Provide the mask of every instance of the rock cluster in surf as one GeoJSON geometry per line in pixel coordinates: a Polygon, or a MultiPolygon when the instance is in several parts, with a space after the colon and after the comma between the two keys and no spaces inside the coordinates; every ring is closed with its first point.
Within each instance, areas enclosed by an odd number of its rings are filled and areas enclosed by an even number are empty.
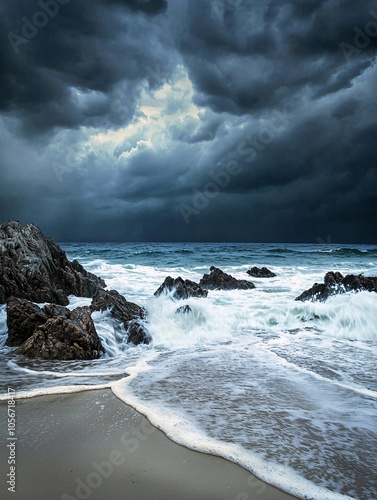
{"type": "Polygon", "coordinates": [[[299,301],[320,301],[322,302],[328,299],[331,295],[341,294],[352,291],[357,292],[364,291],[377,292],[377,277],[366,277],[362,275],[352,275],[352,274],[344,276],[339,272],[327,272],[324,278],[324,283],[316,283],[309,289],[305,291],[294,300],[299,301]]]}
{"type": "Polygon", "coordinates": [[[208,293],[208,290],[234,290],[238,289],[243,290],[252,289],[256,287],[252,282],[245,280],[239,280],[217,268],[213,266],[211,266],[209,274],[204,274],[199,284],[188,279],[184,280],[180,277],[173,279],[172,277],[168,276],[153,295],[157,297],[164,295],[174,300],[184,300],[193,297],[201,298],[202,297],[207,297],[208,293]]]}
{"type": "Polygon", "coordinates": [[[15,353],[32,357],[67,360],[76,359],[97,359],[104,351],[91,317],[92,312],[110,309],[110,314],[124,326],[127,343],[149,343],[149,335],[143,323],[146,316],[145,310],[137,305],[129,302],[116,291],[105,292],[106,283],[103,279],[87,271],[75,260],[70,262],[65,253],[52,239],[44,236],[40,229],[33,224],[23,227],[17,220],[0,225],[0,304],[7,303],[8,346],[17,347],[15,353]],[[71,311],[64,306],[69,304],[69,295],[92,298],[91,307],[79,307],[71,311]],[[32,302],[46,302],[51,303],[42,308],[32,302]]]}

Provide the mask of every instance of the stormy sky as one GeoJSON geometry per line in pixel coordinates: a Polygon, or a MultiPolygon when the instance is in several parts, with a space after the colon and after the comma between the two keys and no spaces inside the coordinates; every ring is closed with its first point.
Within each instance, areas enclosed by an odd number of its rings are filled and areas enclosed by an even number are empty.
{"type": "Polygon", "coordinates": [[[377,71],[375,66],[377,42],[377,1],[332,0],[15,0],[1,3],[0,146],[0,223],[13,218],[25,223],[33,222],[58,241],[217,241],[377,243],[377,71]]]}

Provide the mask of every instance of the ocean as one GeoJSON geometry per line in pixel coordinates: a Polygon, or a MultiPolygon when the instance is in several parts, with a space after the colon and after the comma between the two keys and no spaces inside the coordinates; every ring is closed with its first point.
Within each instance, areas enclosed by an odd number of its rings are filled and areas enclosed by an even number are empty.
{"type": "MultiPolygon", "coordinates": [[[[13,349],[4,346],[7,334],[5,306],[0,306],[0,366],[4,387],[11,387],[25,397],[110,386],[116,396],[148,417],[150,421],[173,440],[192,449],[221,456],[241,465],[263,480],[301,498],[318,499],[376,499],[377,490],[377,293],[362,292],[334,296],[324,303],[296,302],[295,298],[315,282],[322,282],[327,271],[377,276],[377,247],[364,245],[204,243],[104,243],[98,244],[62,243],[69,259],[76,259],[88,270],[104,278],[109,289],[116,289],[129,300],[145,307],[149,314],[147,327],[152,337],[151,345],[131,346],[125,342],[124,333],[107,313],[94,312],[93,319],[107,353],[99,360],[70,362],[31,360],[12,354],[13,349]],[[213,264],[236,277],[253,281],[256,286],[254,290],[210,291],[208,297],[174,302],[167,297],[154,298],[153,294],[167,276],[186,278],[198,282],[213,264]],[[250,278],[245,272],[253,265],[266,266],[278,275],[275,279],[250,278]],[[175,314],[177,307],[188,303],[193,311],[189,314],[175,314]]],[[[70,308],[90,304],[91,299],[71,297],[70,308]]]]}

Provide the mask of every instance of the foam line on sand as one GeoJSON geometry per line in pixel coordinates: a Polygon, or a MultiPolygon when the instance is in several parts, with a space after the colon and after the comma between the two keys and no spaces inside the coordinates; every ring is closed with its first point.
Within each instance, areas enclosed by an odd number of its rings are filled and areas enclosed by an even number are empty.
{"type": "Polygon", "coordinates": [[[217,457],[196,452],[176,444],[149,423],[145,417],[119,400],[108,389],[70,394],[49,395],[17,400],[16,405],[16,469],[15,473],[16,493],[8,492],[7,475],[9,471],[7,448],[7,402],[0,402],[0,445],[2,452],[0,456],[0,495],[1,499],[26,500],[151,500],[253,500],[289,500],[295,498],[261,481],[240,466],[217,457]]]}

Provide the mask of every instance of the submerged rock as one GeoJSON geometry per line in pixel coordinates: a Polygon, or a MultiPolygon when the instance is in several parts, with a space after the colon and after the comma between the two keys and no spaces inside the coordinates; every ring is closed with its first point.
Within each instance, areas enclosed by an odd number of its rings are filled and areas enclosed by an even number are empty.
{"type": "Polygon", "coordinates": [[[351,291],[359,292],[360,291],[364,291],[377,292],[377,277],[366,277],[362,275],[346,275],[345,277],[339,272],[327,272],[324,278],[324,283],[320,284],[316,283],[309,289],[305,291],[294,300],[299,301],[324,301],[332,295],[341,294],[351,291]]]}
{"type": "Polygon", "coordinates": [[[162,294],[167,295],[171,294],[172,299],[176,300],[187,299],[191,297],[207,297],[208,291],[204,289],[198,284],[192,281],[188,280],[184,280],[180,277],[173,279],[172,277],[168,276],[154,294],[157,297],[162,294]]]}
{"type": "Polygon", "coordinates": [[[98,359],[104,350],[95,328],[93,321],[90,315],[90,307],[79,307],[72,311],[65,308],[61,308],[55,311],[55,315],[49,318],[42,324],[38,326],[33,333],[20,347],[15,350],[15,353],[25,355],[32,358],[57,359],[62,360],[85,359],[98,359]]]}
{"type": "Polygon", "coordinates": [[[175,314],[187,314],[193,311],[189,305],[185,305],[176,309],[175,314]]]}
{"type": "Polygon", "coordinates": [[[0,303],[5,303],[8,298],[12,296],[27,299],[34,302],[50,302],[66,306],[69,302],[68,295],[73,295],[85,297],[92,297],[98,288],[106,286],[105,282],[100,278],[88,272],[76,261],[70,262],[67,258],[65,252],[50,238],[44,236],[40,229],[33,224],[22,227],[19,222],[14,221],[5,223],[0,226],[0,267],[2,271],[0,275],[0,303]]]}
{"type": "Polygon", "coordinates": [[[129,343],[139,344],[142,343],[148,344],[150,341],[150,337],[145,327],[139,322],[136,321],[146,319],[146,310],[134,303],[128,301],[120,293],[115,290],[107,291],[102,289],[98,289],[93,297],[91,305],[91,311],[99,311],[103,312],[109,310],[111,315],[120,322],[122,322],[127,333],[129,343]]]}
{"type": "Polygon", "coordinates": [[[220,269],[213,266],[211,266],[210,270],[210,274],[204,274],[202,279],[200,280],[199,285],[205,289],[216,290],[226,290],[243,289],[241,290],[252,289],[256,287],[252,282],[245,280],[239,280],[228,274],[224,272],[220,269]]]}
{"type": "Polygon", "coordinates": [[[260,278],[269,278],[276,277],[276,274],[271,271],[267,268],[265,267],[259,268],[255,266],[246,272],[250,275],[250,276],[260,278]]]}

